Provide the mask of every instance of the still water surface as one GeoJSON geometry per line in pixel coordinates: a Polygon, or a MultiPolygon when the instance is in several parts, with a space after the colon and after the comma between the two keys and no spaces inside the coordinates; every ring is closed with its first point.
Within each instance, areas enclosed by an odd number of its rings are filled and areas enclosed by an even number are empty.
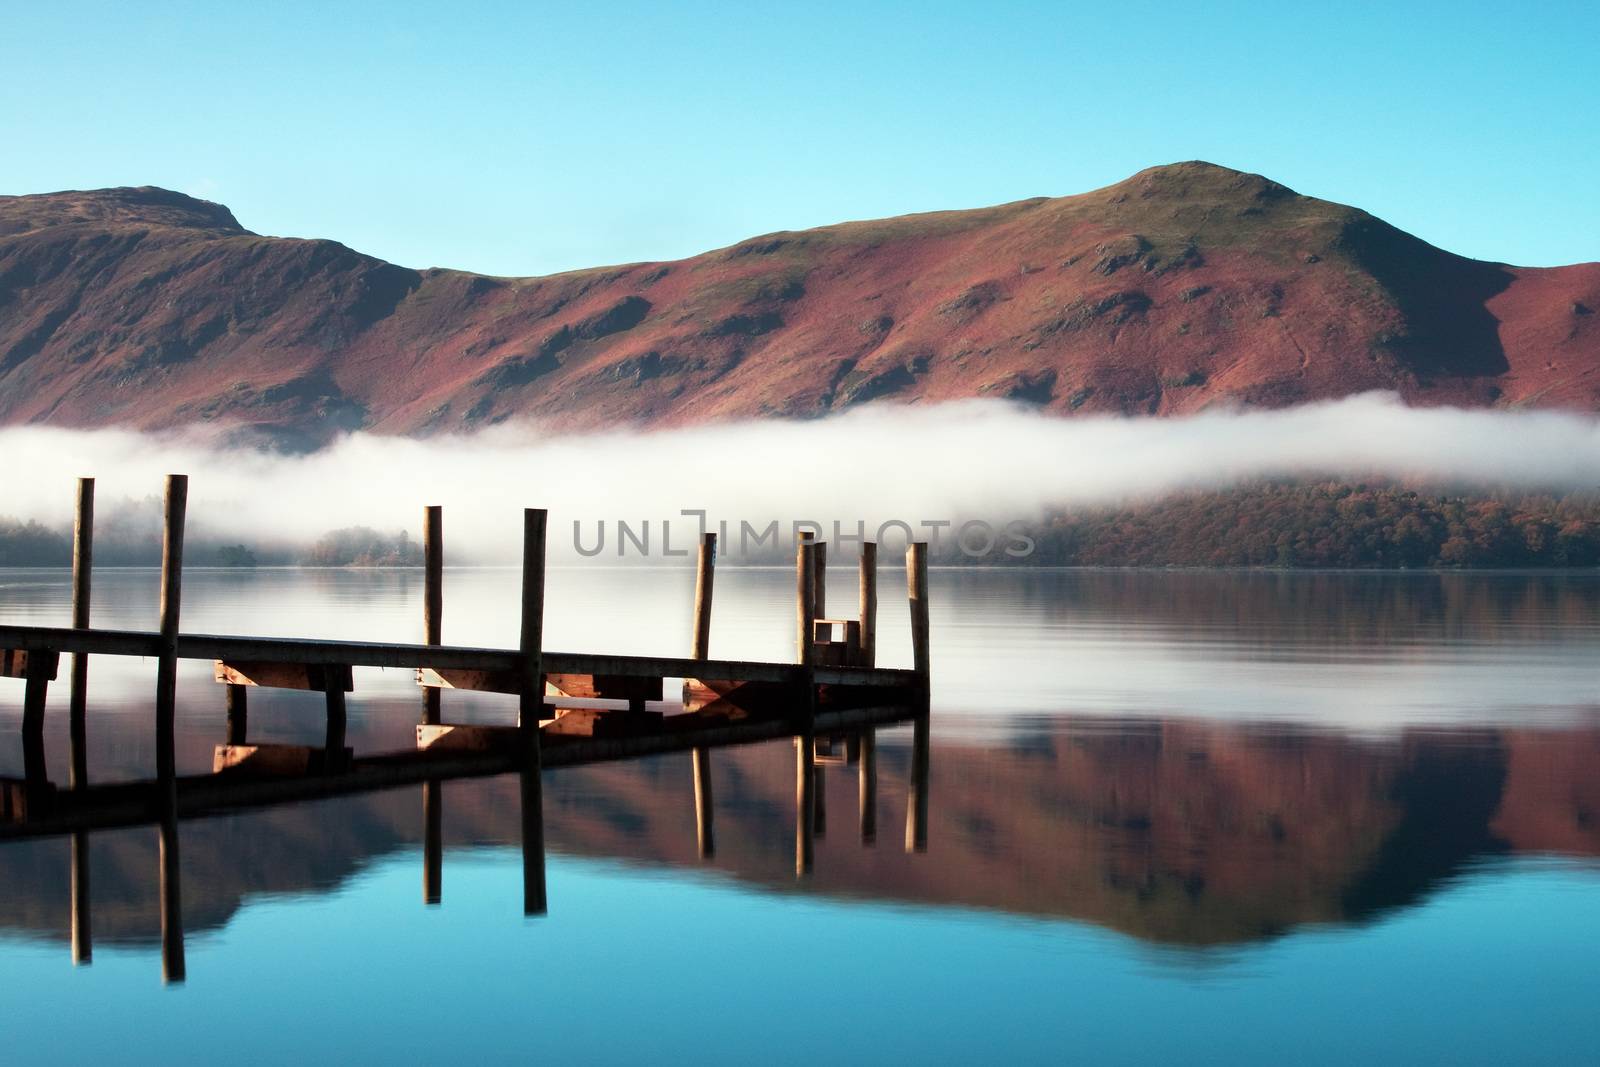
{"type": "MultiPolygon", "coordinates": [[[[716,855],[699,859],[688,754],[545,773],[549,915],[522,917],[518,787],[508,779],[445,783],[443,903],[423,904],[420,787],[184,823],[180,829],[188,983],[161,987],[154,829],[92,834],[93,964],[70,965],[66,840],[0,843],[0,1017],[7,1062],[531,1059],[1032,1061],[1565,1062],[1600,1060],[1600,686],[1600,576],[935,571],[932,747],[927,852],[903,848],[909,729],[880,731],[876,838],[861,840],[856,766],[827,765],[813,874],[794,878],[794,755],[788,741],[714,752],[716,855]]],[[[407,641],[420,638],[421,584],[417,571],[187,571],[184,630],[407,641]]],[[[546,644],[562,649],[680,655],[688,648],[692,575],[683,569],[552,570],[546,644]]],[[[101,782],[150,774],[152,663],[98,659],[91,664],[90,776],[101,782]]],[[[713,655],[781,659],[792,654],[792,576],[782,570],[726,569],[718,578],[713,655]]],[[[515,645],[517,575],[507,570],[448,570],[444,637],[449,643],[515,645]]],[[[359,752],[408,746],[419,702],[408,672],[357,671],[349,736],[359,752]]],[[[222,696],[204,664],[180,665],[179,771],[205,772],[222,734],[222,696]]],[[[0,571],[0,620],[65,625],[69,582],[64,571],[0,571]]],[[[153,570],[97,572],[95,623],[153,629],[158,584],[153,570]]],[[[320,698],[260,690],[251,701],[252,739],[319,743],[320,698]]],[[[20,683],[0,681],[0,777],[21,775],[20,683]]],[[[884,573],[880,662],[910,658],[897,572],[884,573]]],[[[447,718],[508,722],[509,698],[446,693],[447,718]]],[[[67,763],[63,684],[52,692],[46,760],[58,781],[67,763]]],[[[833,574],[834,615],[854,605],[853,573],[833,574]]]]}

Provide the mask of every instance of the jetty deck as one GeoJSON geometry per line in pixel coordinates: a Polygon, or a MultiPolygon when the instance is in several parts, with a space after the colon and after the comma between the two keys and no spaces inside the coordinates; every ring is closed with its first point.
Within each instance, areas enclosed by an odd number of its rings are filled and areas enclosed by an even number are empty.
{"type": "Polygon", "coordinates": [[[819,798],[814,788],[819,750],[831,754],[840,739],[861,767],[862,840],[875,825],[875,727],[896,722],[914,724],[905,847],[925,848],[929,689],[926,544],[907,545],[907,595],[911,621],[913,668],[891,669],[876,666],[877,545],[860,546],[858,614],[844,619],[826,615],[826,543],[804,537],[796,548],[796,653],[794,663],[712,659],[709,655],[717,535],[704,533],[697,557],[692,650],[683,658],[545,650],[542,641],[547,512],[525,509],[519,648],[455,647],[442,643],[443,514],[438,506],[424,509],[423,643],[411,644],[182,633],[179,627],[187,478],[173,474],[166,484],[159,623],[154,631],[95,629],[90,624],[93,548],[93,479],[78,481],[71,627],[0,625],[0,676],[22,681],[24,776],[0,781],[0,838],[72,835],[73,958],[86,961],[92,952],[88,912],[87,833],[149,823],[159,827],[164,976],[184,978],[177,827],[182,820],[271,805],[415,784],[424,785],[425,896],[437,902],[439,788],[446,779],[516,773],[521,776],[525,913],[546,911],[540,773],[545,769],[679,751],[692,751],[694,800],[701,851],[708,856],[713,846],[711,749],[793,737],[796,751],[796,873],[809,874],[819,798]],[[91,784],[87,765],[88,665],[93,656],[146,657],[158,662],[153,707],[156,759],[150,778],[91,784]],[[346,705],[355,666],[414,669],[420,692],[415,749],[359,754],[345,743],[346,705]],[[220,736],[210,774],[178,774],[174,753],[177,661],[209,660],[220,689],[220,736]],[[254,687],[322,692],[327,723],[321,746],[251,743],[248,693],[254,687]],[[43,731],[49,685],[58,680],[62,656],[70,656],[69,771],[65,787],[52,780],[45,763],[43,731]],[[449,723],[442,694],[452,689],[514,696],[515,720],[503,725],[449,723]],[[681,710],[659,711],[669,680],[681,682],[681,710]]]}

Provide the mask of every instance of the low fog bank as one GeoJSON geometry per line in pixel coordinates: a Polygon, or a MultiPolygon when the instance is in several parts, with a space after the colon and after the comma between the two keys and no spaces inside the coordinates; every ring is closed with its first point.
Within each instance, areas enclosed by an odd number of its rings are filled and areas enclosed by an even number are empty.
{"type": "Polygon", "coordinates": [[[26,428],[0,429],[0,452],[13,472],[0,515],[59,529],[70,522],[76,476],[97,478],[97,544],[135,543],[157,532],[162,479],[168,472],[190,474],[190,535],[210,545],[243,544],[271,563],[341,528],[360,527],[419,540],[423,505],[444,505],[448,561],[455,563],[513,562],[517,557],[523,506],[543,506],[551,511],[552,556],[575,561],[574,522],[585,550],[593,551],[606,524],[598,561],[617,561],[619,519],[633,532],[623,558],[640,558],[639,534],[649,522],[649,556],[661,562],[665,522],[674,554],[693,545],[700,525],[683,511],[703,510],[710,530],[725,522],[724,553],[739,556],[741,523],[760,533],[776,521],[786,544],[794,522],[811,520],[831,539],[835,520],[849,533],[897,520],[926,533],[925,523],[1037,521],[1050,508],[1143,501],[1181,490],[1217,489],[1264,478],[1298,477],[1392,481],[1447,490],[1590,490],[1600,481],[1600,418],[1570,413],[1408,409],[1389,395],[1368,395],[1281,411],[1217,412],[1179,419],[1053,418],[997,402],[976,401],[921,408],[877,407],[814,421],[767,421],[662,431],[551,437],[528,425],[504,425],[473,435],[422,440],[355,434],[311,456],[288,456],[212,447],[195,435],[26,428]]]}

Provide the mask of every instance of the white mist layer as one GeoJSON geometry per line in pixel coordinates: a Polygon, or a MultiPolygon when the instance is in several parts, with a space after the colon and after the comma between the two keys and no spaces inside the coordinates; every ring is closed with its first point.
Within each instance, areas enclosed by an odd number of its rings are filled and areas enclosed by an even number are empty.
{"type": "Polygon", "coordinates": [[[806,520],[874,531],[884,521],[1028,519],[1048,507],[1150,497],[1178,490],[1217,488],[1260,477],[1391,478],[1457,487],[1588,489],[1600,484],[1600,420],[1580,414],[1407,408],[1391,395],[1372,394],[1279,411],[1210,413],[1175,419],[1100,417],[1060,419],[985,400],[926,407],[876,407],[815,421],[762,421],[685,429],[554,436],[530,426],[505,425],[470,435],[419,440],[357,433],[316,454],[292,457],[214,448],[183,434],[20,428],[0,429],[0,451],[10,472],[0,514],[58,525],[70,520],[74,477],[94,476],[101,509],[159,494],[166,473],[189,474],[191,528],[249,544],[307,543],[335,528],[362,526],[419,534],[423,505],[444,505],[448,559],[455,563],[517,559],[523,506],[550,509],[552,552],[573,558],[573,523],[582,522],[584,545],[593,547],[600,519],[608,526],[604,559],[617,559],[616,522],[652,525],[652,553],[659,557],[662,521],[671,519],[673,550],[693,544],[698,524],[683,509],[705,509],[712,528],[725,519],[736,542],[741,519],[756,529],[806,520]]]}

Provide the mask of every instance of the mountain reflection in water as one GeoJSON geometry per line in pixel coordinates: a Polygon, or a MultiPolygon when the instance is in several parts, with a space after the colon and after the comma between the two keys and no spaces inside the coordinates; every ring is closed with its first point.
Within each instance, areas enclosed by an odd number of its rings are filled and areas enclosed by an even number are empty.
{"type": "MultiPolygon", "coordinates": [[[[985,909],[1098,924],[1147,941],[1190,947],[1266,940],[1309,923],[1362,923],[1421,902],[1479,861],[1503,854],[1557,854],[1591,861],[1600,856],[1600,729],[1416,728],[1380,737],[1309,727],[1152,718],[1122,719],[1060,715],[1015,721],[1011,738],[998,742],[933,734],[926,855],[902,848],[910,730],[879,730],[876,841],[863,843],[857,825],[857,766],[824,765],[813,873],[797,882],[794,871],[794,757],[789,741],[714,751],[715,854],[698,858],[690,756],[685,754],[545,772],[545,842],[552,852],[614,858],[657,868],[705,867],[762,890],[985,909]]],[[[417,848],[424,832],[422,790],[415,787],[187,822],[181,826],[184,927],[191,936],[224,925],[253,895],[330,892],[379,858],[417,848]]],[[[95,832],[89,846],[94,935],[100,943],[158,941],[156,834],[145,828],[95,832]]],[[[0,844],[0,925],[31,936],[65,940],[69,935],[68,841],[56,838],[0,844]]],[[[443,783],[444,901],[449,903],[451,849],[519,844],[518,782],[510,777],[443,783]]]]}

